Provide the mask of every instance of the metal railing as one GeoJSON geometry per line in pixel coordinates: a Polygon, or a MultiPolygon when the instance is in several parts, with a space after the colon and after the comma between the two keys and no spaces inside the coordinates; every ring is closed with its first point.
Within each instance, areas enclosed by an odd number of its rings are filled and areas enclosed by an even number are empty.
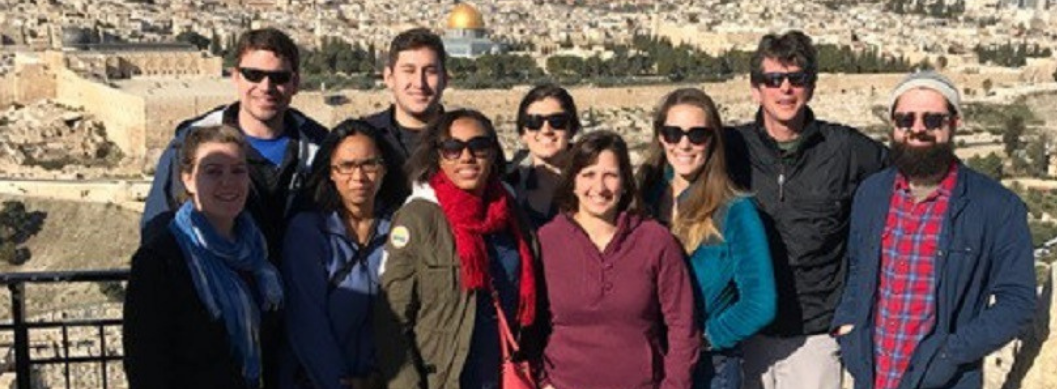
{"type": "Polygon", "coordinates": [[[6,285],[10,293],[12,319],[10,323],[0,323],[0,331],[12,331],[14,336],[14,355],[15,359],[16,385],[17,389],[31,389],[32,382],[31,375],[32,367],[36,365],[63,365],[63,369],[66,389],[71,387],[70,364],[100,363],[102,388],[108,388],[107,364],[121,360],[122,356],[107,353],[105,328],[122,325],[122,319],[49,320],[27,321],[26,312],[26,284],[35,284],[87,282],[127,281],[129,274],[127,269],[109,270],[5,273],[0,275],[0,285],[6,285]],[[61,329],[62,353],[52,358],[32,359],[30,355],[30,330],[61,329]],[[70,356],[71,343],[69,334],[70,328],[86,328],[94,327],[97,331],[101,351],[98,356],[70,356]]]}

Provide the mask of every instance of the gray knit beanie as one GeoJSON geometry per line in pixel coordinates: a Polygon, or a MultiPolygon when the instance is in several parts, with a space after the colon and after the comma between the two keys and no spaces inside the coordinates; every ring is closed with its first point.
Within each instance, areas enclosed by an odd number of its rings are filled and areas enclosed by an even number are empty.
{"type": "Polygon", "coordinates": [[[901,96],[906,92],[913,89],[922,88],[933,90],[945,97],[948,102],[955,110],[954,114],[961,117],[962,111],[960,105],[960,95],[957,89],[951,80],[939,73],[930,70],[912,73],[902,80],[892,92],[890,99],[889,110],[890,114],[894,111],[897,100],[901,96]]]}

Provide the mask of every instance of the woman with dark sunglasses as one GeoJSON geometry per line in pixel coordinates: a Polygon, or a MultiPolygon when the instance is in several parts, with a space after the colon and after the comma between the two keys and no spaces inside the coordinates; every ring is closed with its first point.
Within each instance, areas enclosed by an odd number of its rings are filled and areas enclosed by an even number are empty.
{"type": "MultiPolygon", "coordinates": [[[[537,302],[537,248],[532,228],[519,210],[514,197],[499,180],[505,163],[492,122],[476,110],[456,110],[445,113],[427,129],[407,164],[413,192],[395,216],[380,274],[382,297],[376,306],[376,326],[380,366],[390,388],[463,389],[499,388],[501,356],[498,315],[503,313],[515,335],[535,322],[537,302]]],[[[520,336],[523,350],[533,349],[531,336],[520,336]]]]}
{"type": "Polygon", "coordinates": [[[363,389],[380,387],[376,367],[371,317],[372,305],[378,293],[377,273],[390,229],[390,216],[406,195],[405,179],[400,170],[387,167],[386,162],[395,159],[397,154],[381,137],[377,129],[362,121],[349,120],[340,124],[323,140],[308,177],[304,194],[310,197],[311,208],[295,214],[288,224],[283,247],[282,275],[289,295],[285,312],[287,341],[280,371],[281,387],[285,389],[304,388],[327,389],[363,389]]]}
{"type": "Polygon", "coordinates": [[[770,323],[776,311],[776,294],[772,266],[766,235],[752,199],[737,189],[728,175],[721,119],[712,99],[700,89],[686,88],[674,91],[663,98],[654,115],[654,138],[638,177],[644,196],[657,218],[668,223],[688,254],[690,267],[696,287],[700,324],[704,334],[703,350],[694,376],[694,387],[715,389],[740,388],[742,379],[740,343],[770,323]]]}
{"type": "Polygon", "coordinates": [[[535,87],[526,94],[519,105],[516,124],[518,133],[527,150],[520,150],[514,157],[515,165],[507,175],[506,181],[514,187],[518,202],[528,214],[534,226],[538,227],[552,219],[558,211],[553,202],[553,194],[561,174],[561,169],[572,139],[582,129],[573,97],[562,87],[552,84],[544,84],[535,87]]]}

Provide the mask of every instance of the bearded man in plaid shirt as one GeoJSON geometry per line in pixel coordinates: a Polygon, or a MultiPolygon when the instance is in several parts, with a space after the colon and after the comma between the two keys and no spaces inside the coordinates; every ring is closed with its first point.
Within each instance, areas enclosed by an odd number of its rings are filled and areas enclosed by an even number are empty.
{"type": "Polygon", "coordinates": [[[857,191],[852,211],[848,250],[849,269],[847,283],[831,329],[841,347],[844,365],[855,379],[855,388],[895,389],[934,388],[982,388],[982,358],[1015,337],[1032,319],[1036,298],[1032,248],[1023,201],[1000,184],[963,165],[953,153],[953,138],[962,118],[959,92],[950,80],[936,72],[921,72],[910,75],[896,87],[891,97],[891,153],[893,166],[868,178],[857,191]]]}

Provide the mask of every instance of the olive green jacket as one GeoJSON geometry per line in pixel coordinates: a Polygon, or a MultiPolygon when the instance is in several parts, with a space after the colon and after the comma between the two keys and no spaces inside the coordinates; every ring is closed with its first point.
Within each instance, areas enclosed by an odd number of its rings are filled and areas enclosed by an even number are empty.
{"type": "MultiPolygon", "coordinates": [[[[395,214],[390,235],[380,269],[380,293],[374,306],[374,325],[379,367],[390,389],[458,389],[460,375],[469,353],[477,306],[475,294],[464,291],[461,286],[460,265],[452,231],[431,187],[419,183],[405,205],[395,214]]],[[[519,210],[513,205],[522,229],[527,235],[534,254],[539,252],[534,233],[519,210]]],[[[523,344],[521,349],[534,355],[538,337],[530,336],[532,344],[523,344]]],[[[542,273],[537,255],[537,283],[542,285],[542,273]]],[[[545,296],[545,289],[537,287],[537,296],[545,296]]],[[[537,312],[546,310],[537,302],[537,312]]]]}

